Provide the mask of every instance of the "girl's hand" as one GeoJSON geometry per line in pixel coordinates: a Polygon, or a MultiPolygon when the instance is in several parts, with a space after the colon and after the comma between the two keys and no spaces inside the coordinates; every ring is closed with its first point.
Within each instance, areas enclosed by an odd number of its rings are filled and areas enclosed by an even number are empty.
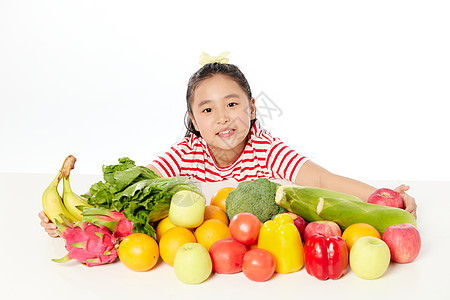
{"type": "Polygon", "coordinates": [[[40,225],[43,227],[50,237],[59,237],[58,233],[56,231],[57,228],[55,224],[51,222],[45,214],[44,211],[40,211],[38,215],[41,220],[40,225]]]}
{"type": "Polygon", "coordinates": [[[405,209],[408,213],[409,212],[417,219],[416,211],[417,207],[417,206],[415,201],[416,200],[405,192],[409,190],[410,186],[406,185],[403,184],[394,189],[395,191],[399,193],[403,200],[405,209]]]}

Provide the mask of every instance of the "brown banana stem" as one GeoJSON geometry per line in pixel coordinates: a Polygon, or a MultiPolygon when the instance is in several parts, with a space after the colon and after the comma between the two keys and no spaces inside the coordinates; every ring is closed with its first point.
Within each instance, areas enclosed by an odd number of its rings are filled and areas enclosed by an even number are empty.
{"type": "Polygon", "coordinates": [[[66,179],[69,177],[70,173],[71,170],[74,169],[74,164],[75,166],[76,159],[73,155],[69,155],[65,160],[61,169],[60,177],[59,178],[65,177],[66,179]]]}

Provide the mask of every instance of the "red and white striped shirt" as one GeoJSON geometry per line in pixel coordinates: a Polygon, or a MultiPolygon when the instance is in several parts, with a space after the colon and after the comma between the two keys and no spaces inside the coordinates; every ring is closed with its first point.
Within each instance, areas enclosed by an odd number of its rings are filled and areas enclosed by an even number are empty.
{"type": "Polygon", "coordinates": [[[243,151],[231,166],[221,167],[216,164],[208,146],[204,139],[193,134],[174,145],[164,154],[153,161],[151,164],[159,170],[163,177],[186,176],[192,179],[202,182],[216,182],[232,178],[239,182],[246,180],[253,180],[259,178],[266,178],[271,179],[280,178],[295,182],[296,177],[301,167],[308,159],[303,156],[301,156],[277,138],[272,137],[270,133],[262,128],[257,119],[251,129],[251,135],[243,151]]]}

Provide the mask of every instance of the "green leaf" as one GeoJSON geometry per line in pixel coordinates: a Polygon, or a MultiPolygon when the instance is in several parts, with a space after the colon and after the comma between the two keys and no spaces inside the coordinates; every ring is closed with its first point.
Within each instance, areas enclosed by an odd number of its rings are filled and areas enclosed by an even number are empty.
{"type": "Polygon", "coordinates": [[[71,260],[72,259],[68,257],[68,254],[63,257],[59,259],[52,259],[53,262],[59,263],[63,263],[67,262],[71,260]]]}
{"type": "Polygon", "coordinates": [[[86,244],[86,241],[83,242],[75,243],[72,244],[72,247],[82,249],[84,249],[86,244]]]}

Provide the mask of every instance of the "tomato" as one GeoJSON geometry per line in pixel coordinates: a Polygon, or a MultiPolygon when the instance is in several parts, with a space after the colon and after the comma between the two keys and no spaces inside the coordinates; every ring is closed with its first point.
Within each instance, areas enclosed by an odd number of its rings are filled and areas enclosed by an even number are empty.
{"type": "Polygon", "coordinates": [[[256,243],[258,239],[259,231],[260,231],[261,223],[258,218],[254,215],[250,213],[243,212],[235,215],[231,220],[229,225],[229,229],[232,237],[238,241],[246,245],[251,245],[256,243]]]}
{"type": "Polygon", "coordinates": [[[242,269],[245,276],[251,280],[261,282],[269,280],[273,275],[276,267],[274,258],[272,254],[268,251],[263,249],[255,248],[256,249],[249,250],[244,256],[242,269]]]}
{"type": "Polygon", "coordinates": [[[242,271],[243,259],[244,256],[247,251],[247,246],[239,242],[230,236],[229,238],[225,238],[215,242],[210,248],[209,251],[211,258],[213,266],[213,271],[217,273],[228,274],[237,273],[242,271]]]}

